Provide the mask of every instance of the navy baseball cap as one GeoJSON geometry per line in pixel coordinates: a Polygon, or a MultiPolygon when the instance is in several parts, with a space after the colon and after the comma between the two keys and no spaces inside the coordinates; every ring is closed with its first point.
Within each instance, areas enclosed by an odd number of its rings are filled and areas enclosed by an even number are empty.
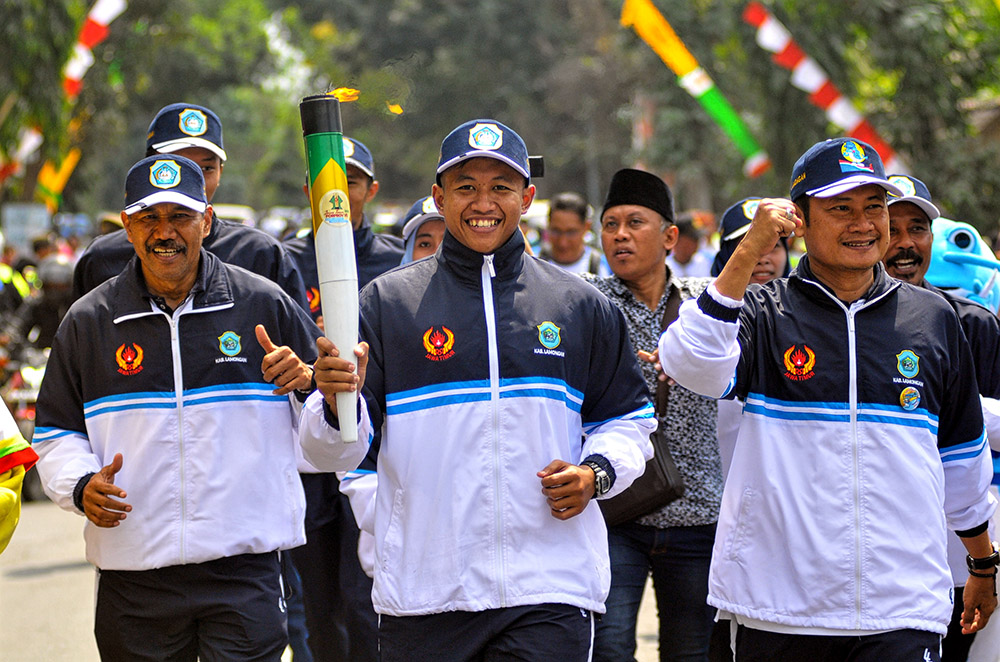
{"type": "Polygon", "coordinates": [[[208,205],[201,167],[190,159],[175,155],[152,155],[141,160],[131,167],[126,178],[125,193],[125,213],[129,215],[154,205],[164,203],[176,203],[202,214],[208,205]]]}
{"type": "Polygon", "coordinates": [[[858,187],[873,184],[879,185],[890,193],[900,195],[899,189],[886,178],[882,161],[877,151],[865,142],[851,138],[838,138],[816,143],[795,162],[792,173],[790,199],[795,200],[804,195],[823,198],[829,198],[858,187]]]}
{"type": "Polygon", "coordinates": [[[345,160],[345,165],[352,165],[362,170],[365,174],[374,179],[374,166],[372,154],[368,148],[362,143],[352,138],[343,136],[343,149],[345,160]]]}
{"type": "Polygon", "coordinates": [[[175,103],[164,107],[157,113],[149,127],[146,144],[147,151],[151,150],[160,153],[172,153],[182,149],[193,147],[201,147],[214,153],[224,162],[227,157],[223,146],[222,127],[221,122],[216,114],[209,109],[198,105],[182,103],[175,103]]]}
{"type": "Polygon", "coordinates": [[[403,222],[402,238],[405,242],[414,231],[427,220],[440,219],[444,218],[436,206],[434,200],[431,196],[426,196],[418,200],[413,204],[404,217],[403,222]]]}
{"type": "Polygon", "coordinates": [[[439,163],[436,171],[439,175],[449,168],[471,158],[483,157],[496,159],[505,163],[529,180],[531,176],[528,153],[524,142],[518,134],[508,127],[492,119],[478,119],[463,123],[446,136],[442,143],[439,163]]]}
{"type": "Polygon", "coordinates": [[[888,195],[886,204],[890,205],[901,202],[909,202],[914,204],[926,214],[929,220],[933,220],[941,216],[939,209],[933,204],[929,191],[923,182],[907,175],[892,175],[887,179],[901,190],[901,195],[888,195]]]}

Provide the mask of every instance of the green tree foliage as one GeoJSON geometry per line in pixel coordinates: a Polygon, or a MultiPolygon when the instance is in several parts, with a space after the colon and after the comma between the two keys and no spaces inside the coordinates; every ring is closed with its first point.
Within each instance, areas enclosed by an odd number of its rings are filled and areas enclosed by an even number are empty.
{"type": "MultiPolygon", "coordinates": [[[[406,203],[428,192],[442,137],[462,120],[491,115],[519,130],[533,153],[546,156],[546,176],[536,182],[541,196],[577,189],[598,206],[613,171],[639,161],[668,178],[677,190],[678,208],[707,207],[720,211],[743,195],[786,195],[792,163],[814,141],[841,133],[755,42],[755,30],[740,18],[747,2],[734,0],[653,0],[771,156],[773,172],[751,181],[742,174],[742,156],[644,41],[618,23],[622,0],[373,0],[232,0],[216,2],[132,0],[101,47],[73,114],[80,119],[84,158],[66,193],[69,206],[90,211],[118,204],[124,170],[141,155],[146,126],[159,106],[183,99],[219,110],[230,154],[218,199],[255,205],[300,204],[304,168],[296,102],[304,95],[343,86],[361,89],[359,100],[342,106],[345,131],[372,147],[382,188],[378,199],[406,203]],[[640,111],[639,98],[651,104],[655,135],[641,150],[632,143],[632,126],[640,111]],[[400,104],[403,114],[393,114],[386,104],[400,104]]],[[[993,0],[770,0],[766,5],[932,191],[949,213],[991,232],[1000,214],[1000,169],[994,167],[1000,147],[977,132],[966,110],[971,100],[987,106],[1000,91],[1000,14],[993,0]]],[[[0,127],[3,146],[26,116],[36,117],[56,135],[69,118],[56,81],[88,3],[21,0],[4,6],[2,53],[18,65],[0,73],[1,92],[14,89],[19,106],[0,127]]]]}
{"type": "Polygon", "coordinates": [[[0,87],[0,150],[6,158],[17,148],[21,128],[29,126],[37,126],[49,139],[41,153],[50,157],[66,147],[69,113],[62,87],[62,70],[75,41],[78,25],[86,11],[80,0],[18,0],[0,5],[0,87]]]}

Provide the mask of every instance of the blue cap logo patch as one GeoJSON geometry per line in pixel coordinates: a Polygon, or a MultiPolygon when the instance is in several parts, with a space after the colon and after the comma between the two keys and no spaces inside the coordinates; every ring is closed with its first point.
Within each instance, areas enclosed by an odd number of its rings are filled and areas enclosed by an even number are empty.
{"type": "Polygon", "coordinates": [[[901,391],[900,398],[900,404],[904,410],[911,411],[917,408],[920,402],[920,394],[918,390],[912,386],[908,386],[901,391]]]}
{"type": "Polygon", "coordinates": [[[421,210],[423,214],[437,213],[437,208],[434,201],[433,196],[429,196],[423,201],[422,205],[421,210]]]}
{"type": "Polygon", "coordinates": [[[150,167],[150,175],[149,180],[152,185],[158,188],[165,189],[173,188],[180,184],[181,178],[181,173],[179,165],[173,160],[156,160],[150,167]]]}
{"type": "Polygon", "coordinates": [[[916,196],[917,194],[914,184],[908,177],[897,175],[895,175],[889,178],[889,182],[899,188],[903,194],[897,197],[909,197],[916,196]]]}
{"type": "Polygon", "coordinates": [[[914,378],[919,372],[919,358],[912,350],[905,350],[897,355],[897,368],[900,374],[907,378],[914,378]]]}
{"type": "Polygon", "coordinates": [[[847,141],[842,146],[841,151],[844,159],[839,161],[842,172],[857,171],[861,171],[873,173],[874,169],[873,165],[868,162],[868,158],[863,149],[857,142],[851,141],[847,141]]]}
{"type": "Polygon", "coordinates": [[[235,356],[241,352],[241,337],[230,330],[218,337],[220,351],[227,356],[235,356]]]}
{"type": "Polygon", "coordinates": [[[191,136],[200,136],[207,132],[207,119],[205,114],[199,110],[191,109],[184,109],[179,116],[179,128],[185,134],[191,136]]]}
{"type": "Polygon", "coordinates": [[[353,156],[355,151],[355,146],[352,141],[345,137],[346,138],[342,138],[343,148],[343,154],[345,158],[353,156]]]}
{"type": "Polygon", "coordinates": [[[469,144],[474,148],[484,150],[497,150],[502,146],[503,138],[503,133],[495,124],[477,123],[469,131],[469,144]]]}
{"type": "Polygon", "coordinates": [[[539,342],[547,349],[554,349],[559,346],[561,341],[560,332],[560,328],[551,322],[547,321],[537,326],[539,342]]]}
{"type": "Polygon", "coordinates": [[[752,220],[756,213],[757,209],[759,205],[760,199],[751,199],[743,203],[742,208],[743,213],[746,218],[752,220]]]}

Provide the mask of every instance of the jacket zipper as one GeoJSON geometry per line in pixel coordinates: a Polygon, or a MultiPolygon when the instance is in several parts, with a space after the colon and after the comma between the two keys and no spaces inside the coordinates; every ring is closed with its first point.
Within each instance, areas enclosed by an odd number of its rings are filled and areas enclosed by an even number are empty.
{"type": "Polygon", "coordinates": [[[183,381],[178,324],[179,315],[176,310],[174,315],[167,315],[170,325],[172,361],[174,368],[174,385],[177,404],[179,454],[180,504],[180,564],[186,563],[186,491],[184,435],[183,381]]]}
{"type": "Polygon", "coordinates": [[[492,280],[495,276],[494,263],[494,255],[485,255],[481,275],[488,346],[491,416],[492,420],[491,431],[492,442],[495,504],[494,512],[496,532],[496,547],[497,551],[495,566],[501,607],[506,607],[505,590],[505,549],[503,543],[503,536],[501,502],[502,475],[501,477],[499,410],[499,365],[495,311],[492,288],[492,280]]]}
{"type": "Polygon", "coordinates": [[[855,629],[861,629],[862,598],[861,593],[862,578],[861,561],[861,534],[859,445],[857,423],[858,394],[857,389],[857,359],[855,313],[864,305],[853,302],[847,312],[849,363],[849,403],[853,472],[853,499],[855,532],[855,590],[856,616],[855,629]]]}
{"type": "Polygon", "coordinates": [[[853,494],[855,546],[855,608],[856,612],[855,629],[861,629],[862,604],[861,586],[862,582],[861,555],[862,556],[860,513],[860,470],[859,447],[857,424],[858,396],[857,379],[856,314],[865,308],[874,304],[887,296],[897,289],[898,284],[889,287],[883,292],[871,299],[860,299],[855,301],[848,307],[816,281],[803,279],[803,282],[810,283],[845,310],[848,330],[849,372],[849,407],[853,470],[853,494]]]}

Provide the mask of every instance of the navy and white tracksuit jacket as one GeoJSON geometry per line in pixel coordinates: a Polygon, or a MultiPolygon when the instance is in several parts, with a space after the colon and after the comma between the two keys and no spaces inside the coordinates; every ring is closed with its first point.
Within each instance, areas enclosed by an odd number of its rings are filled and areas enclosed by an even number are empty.
{"type": "Polygon", "coordinates": [[[786,627],[862,631],[920,629],[944,634],[950,618],[952,584],[946,557],[946,527],[962,532],[984,524],[996,506],[988,492],[990,465],[971,353],[955,312],[940,295],[888,278],[881,264],[874,266],[875,282],[864,298],[847,305],[814,278],[806,255],[790,277],[748,289],[742,303],[725,298],[712,285],[698,301],[684,302],[678,319],[660,339],[660,356],[665,372],[687,388],[716,397],[731,391],[745,401],[733,463],[727,479],[711,568],[709,603],[742,618],[786,627]]]}
{"type": "Polygon", "coordinates": [[[304,499],[297,468],[301,460],[295,430],[299,406],[290,396],[272,394],[275,386],[262,380],[261,365],[265,353],[255,338],[254,325],[262,323],[275,344],[289,346],[309,364],[315,359],[315,339],[320,333],[305,311],[272,282],[220,260],[202,248],[198,277],[186,301],[171,314],[157,306],[143,283],[137,257],[119,274],[74,303],[57,332],[37,403],[38,419],[32,445],[41,457],[38,467],[45,491],[60,507],[79,513],[73,503],[74,490],[82,477],[110,463],[117,452],[123,454],[123,467],[113,481],[124,490],[133,509],[116,528],[100,528],[87,521],[85,535],[88,561],[105,570],[140,570],[200,562],[246,553],[263,553],[304,544],[304,499]]]}
{"type": "Polygon", "coordinates": [[[606,527],[595,503],[565,522],[552,517],[536,473],[556,458],[577,464],[594,453],[608,459],[617,477],[611,495],[621,492],[641,473],[653,450],[647,437],[657,424],[621,314],[601,293],[578,277],[524,254],[523,236],[516,232],[494,255],[475,253],[447,233],[437,255],[393,270],[375,279],[361,294],[362,336],[371,346],[357,443],[343,444],[319,393],[308,398],[300,420],[300,437],[306,459],[323,470],[353,470],[366,456],[377,457],[376,540],[373,603],[379,613],[401,616],[460,610],[472,611],[555,602],[603,613],[610,582],[606,527]]]}

